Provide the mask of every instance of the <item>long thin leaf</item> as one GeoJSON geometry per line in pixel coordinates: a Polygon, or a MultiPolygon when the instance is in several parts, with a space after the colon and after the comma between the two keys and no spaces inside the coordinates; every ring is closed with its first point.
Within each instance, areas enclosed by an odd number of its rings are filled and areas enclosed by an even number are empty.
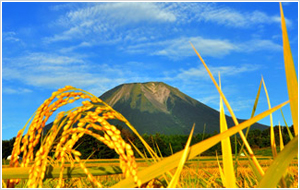
{"type": "Polygon", "coordinates": [[[295,137],[295,138],[286,145],[282,152],[279,153],[275,159],[266,172],[264,176],[257,187],[260,188],[275,188],[284,173],[288,167],[290,163],[298,154],[298,136],[295,137]]]}
{"type": "MultiPolygon", "coordinates": [[[[219,169],[221,178],[223,185],[223,186],[227,187],[227,184],[226,186],[227,182],[225,176],[221,167],[220,164],[218,157],[217,150],[216,152],[216,156],[219,169]]],[[[224,165],[224,162],[223,163],[224,165]]]]}
{"type": "Polygon", "coordinates": [[[279,121],[279,131],[280,145],[280,150],[281,152],[284,148],[284,146],[282,134],[280,123],[279,121]]]}
{"type": "Polygon", "coordinates": [[[280,2],[281,22],[282,29],[283,47],[283,51],[284,59],[285,69],[287,84],[289,98],[291,102],[290,101],[290,105],[292,116],[295,135],[298,135],[298,85],[297,76],[296,74],[295,67],[290,46],[288,36],[284,15],[281,2],[280,2]]]}
{"type": "MultiPolygon", "coordinates": [[[[270,114],[270,143],[273,157],[274,159],[277,155],[276,145],[275,138],[274,130],[273,125],[273,121],[272,114],[270,114]]],[[[270,101],[267,89],[265,83],[263,79],[263,78],[262,76],[262,80],[266,96],[268,103],[269,110],[271,107],[270,101]]]]}
{"type": "Polygon", "coordinates": [[[282,117],[283,117],[284,122],[286,126],[286,128],[288,132],[290,139],[291,141],[293,138],[293,136],[286,121],[283,113],[282,109],[280,109],[282,117]]]}
{"type": "Polygon", "coordinates": [[[168,186],[168,188],[175,188],[178,182],[180,175],[181,172],[186,161],[188,157],[190,144],[192,137],[195,125],[196,124],[194,124],[191,131],[188,139],[184,150],[182,154],[182,156],[180,160],[176,171],[171,181],[168,186]]]}
{"type": "MultiPolygon", "coordinates": [[[[283,103],[252,118],[236,126],[232,127],[226,131],[210,138],[200,142],[190,147],[190,153],[187,159],[191,159],[212,147],[224,139],[231,136],[239,131],[244,129],[249,126],[267,116],[271,113],[279,109],[289,103],[289,100],[283,103]]],[[[168,171],[176,167],[178,163],[178,161],[181,157],[183,151],[180,151],[162,160],[155,164],[154,164],[139,172],[138,176],[142,183],[144,183],[154,178],[159,176],[168,171]]],[[[127,178],[112,186],[112,188],[132,188],[136,186],[132,178],[127,178]]]]}
{"type": "MultiPolygon", "coordinates": [[[[229,111],[236,126],[239,124],[236,117],[235,116],[232,109],[225,96],[218,85],[212,74],[204,61],[198,52],[195,48],[191,42],[191,45],[195,52],[196,53],[203,64],[209,75],[214,84],[223,100],[228,110],[229,111]]],[[[240,136],[245,145],[247,150],[252,158],[255,165],[258,169],[262,176],[263,174],[264,176],[264,170],[263,172],[262,168],[257,160],[257,159],[254,154],[249,144],[244,135],[243,131],[239,131],[240,136]]]]}
{"type": "Polygon", "coordinates": [[[243,152],[248,159],[253,172],[254,172],[255,176],[256,176],[258,181],[260,181],[262,179],[262,175],[260,174],[258,170],[255,166],[252,160],[245,150],[243,152]]]}
{"type": "MultiPolygon", "coordinates": [[[[236,179],[234,173],[233,161],[232,156],[232,151],[231,146],[230,139],[228,136],[227,138],[221,141],[222,151],[223,164],[224,172],[225,175],[223,181],[224,186],[228,188],[235,188],[236,186],[236,179]]],[[[221,133],[226,131],[227,130],[228,130],[227,124],[225,116],[225,113],[223,105],[222,97],[220,97],[220,131],[221,133]]],[[[221,85],[220,74],[219,76],[219,83],[221,89],[221,85]]]]}
{"type": "MultiPolygon", "coordinates": [[[[262,80],[261,79],[258,91],[256,97],[253,107],[252,111],[251,116],[250,118],[254,117],[254,116],[258,102],[260,94],[262,84],[262,80]]],[[[240,149],[238,156],[243,152],[244,146],[244,141],[240,149]]],[[[247,129],[245,136],[247,140],[248,133],[249,135],[250,127],[251,127],[250,125],[247,129]]]]}

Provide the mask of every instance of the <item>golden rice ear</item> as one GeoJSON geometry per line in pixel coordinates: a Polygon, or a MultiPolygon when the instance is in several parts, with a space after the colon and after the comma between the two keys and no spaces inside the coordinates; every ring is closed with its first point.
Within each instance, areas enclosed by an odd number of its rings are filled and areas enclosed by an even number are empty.
{"type": "Polygon", "coordinates": [[[285,20],[281,2],[280,3],[281,23],[282,29],[283,49],[284,61],[286,77],[288,92],[289,98],[291,102],[290,101],[290,105],[292,116],[295,135],[296,137],[298,134],[298,97],[298,82],[294,63],[290,46],[288,36],[285,20]]]}

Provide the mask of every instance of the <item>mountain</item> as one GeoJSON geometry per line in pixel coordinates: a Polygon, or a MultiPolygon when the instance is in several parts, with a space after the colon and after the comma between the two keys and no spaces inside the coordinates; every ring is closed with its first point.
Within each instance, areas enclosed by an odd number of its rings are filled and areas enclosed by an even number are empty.
{"type": "MultiPolygon", "coordinates": [[[[194,122],[195,124],[195,129],[194,133],[202,133],[206,124],[205,133],[214,133],[215,131],[219,132],[219,112],[188,96],[177,89],[162,82],[148,82],[146,83],[132,83],[120,85],[106,92],[98,98],[100,98],[126,117],[127,119],[137,130],[141,134],[145,133],[150,134],[160,133],[165,134],[189,134],[194,122]]],[[[250,129],[266,129],[268,126],[256,123],[250,129]]],[[[227,122],[229,127],[235,125],[230,117],[226,116],[227,122]]],[[[114,124],[120,124],[124,127],[126,124],[116,123],[114,124]]],[[[239,123],[245,120],[238,119],[239,123]]]]}

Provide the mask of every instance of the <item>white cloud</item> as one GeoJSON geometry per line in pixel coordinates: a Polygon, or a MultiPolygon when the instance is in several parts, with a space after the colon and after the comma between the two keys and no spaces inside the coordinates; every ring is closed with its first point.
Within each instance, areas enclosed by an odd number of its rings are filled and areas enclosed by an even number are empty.
{"type": "Polygon", "coordinates": [[[191,42],[195,47],[200,54],[207,57],[215,57],[219,58],[229,54],[233,52],[246,52],[246,53],[258,51],[282,51],[282,46],[275,43],[269,40],[262,40],[258,39],[254,40],[250,40],[242,43],[233,43],[228,40],[224,39],[206,39],[200,36],[195,37],[181,37],[169,40],[160,41],[156,42],[143,43],[139,43],[135,45],[131,45],[123,49],[125,51],[129,53],[148,53],[152,55],[157,55],[166,56],[174,60],[192,56],[195,56],[195,53],[190,43],[191,42]]]}
{"type": "MultiPolygon", "coordinates": [[[[52,7],[53,10],[65,10],[70,9],[63,15],[61,15],[59,19],[55,21],[53,27],[62,31],[44,38],[45,42],[51,43],[51,42],[76,40],[89,42],[93,41],[98,44],[105,43],[108,41],[117,42],[129,40],[133,42],[141,41],[149,41],[161,34],[161,31],[166,31],[163,33],[175,33],[191,22],[195,23],[208,22],[235,28],[245,28],[254,27],[257,25],[264,25],[277,24],[280,26],[280,15],[269,15],[260,11],[244,12],[214,3],[184,3],[186,2],[176,3],[148,2],[119,2],[107,3],[99,2],[97,3],[82,3],[76,6],[72,6],[65,4],[56,7],[52,7]],[[173,26],[168,26],[169,22],[173,26]]],[[[293,22],[286,18],[287,25],[291,26],[293,22]]]]}
{"type": "MultiPolygon", "coordinates": [[[[69,85],[90,91],[96,95],[100,95],[104,92],[122,83],[129,82],[133,82],[147,81],[148,79],[146,75],[142,75],[137,70],[141,68],[132,68],[132,63],[119,64],[111,64],[87,63],[82,57],[70,56],[60,56],[56,54],[48,54],[35,52],[23,56],[12,58],[5,58],[3,61],[3,69],[2,74],[3,80],[14,82],[20,82],[25,85],[30,86],[38,87],[42,89],[48,89],[55,90],[64,86],[69,85]]],[[[25,89],[16,89],[5,87],[5,92],[9,94],[23,92],[21,93],[30,92],[25,89]]]]}
{"type": "MultiPolygon", "coordinates": [[[[236,66],[230,65],[232,66],[209,66],[209,68],[212,74],[216,77],[217,77],[219,72],[220,72],[221,77],[236,76],[244,73],[251,72],[258,70],[262,67],[261,66],[254,64],[243,64],[245,65],[236,66]]],[[[208,73],[207,72],[203,65],[199,65],[198,67],[193,67],[185,70],[181,69],[179,73],[178,72],[174,78],[173,76],[173,80],[181,80],[185,81],[194,80],[205,80],[209,79],[208,73]]]]}
{"type": "Polygon", "coordinates": [[[172,59],[178,59],[195,55],[190,43],[188,42],[192,42],[199,52],[204,55],[214,57],[221,57],[228,54],[232,51],[236,51],[238,47],[227,40],[213,39],[206,39],[202,37],[198,36],[199,37],[189,37],[191,38],[184,37],[168,40],[157,42],[143,43],[126,47],[125,51],[129,53],[143,53],[148,52],[152,55],[159,55],[166,56],[172,59]]]}
{"type": "MultiPolygon", "coordinates": [[[[121,27],[128,26],[133,29],[137,28],[131,26],[141,23],[153,24],[155,25],[159,23],[174,22],[176,21],[176,17],[174,14],[155,3],[133,3],[127,2],[125,3],[96,3],[89,4],[81,8],[67,12],[67,13],[59,18],[56,22],[57,26],[64,28],[62,32],[46,38],[44,40],[49,43],[59,41],[65,41],[67,40],[88,38],[89,40],[93,39],[97,39],[98,43],[116,38],[121,35],[115,31],[121,27]]],[[[121,34],[123,39],[125,34],[121,34]]]]}
{"type": "Polygon", "coordinates": [[[11,32],[4,32],[2,33],[2,37],[3,41],[18,42],[20,42],[20,39],[15,36],[17,36],[15,32],[9,31],[11,32]]]}
{"type": "Polygon", "coordinates": [[[26,88],[22,88],[18,87],[18,88],[5,87],[1,90],[3,90],[3,93],[8,94],[20,94],[29,93],[33,91],[31,90],[26,88]]]}
{"type": "Polygon", "coordinates": [[[273,42],[274,41],[269,40],[265,40],[255,39],[256,40],[251,40],[239,45],[240,50],[244,52],[248,52],[263,51],[267,51],[265,50],[272,51],[282,51],[282,46],[273,42]]]}
{"type": "MultiPolygon", "coordinates": [[[[257,10],[250,12],[243,12],[229,7],[223,6],[213,3],[180,3],[180,6],[174,7],[173,11],[177,12],[177,18],[184,18],[180,21],[184,22],[186,18],[189,19],[189,22],[196,20],[200,21],[216,23],[216,24],[223,25],[230,27],[241,28],[247,28],[252,27],[259,24],[269,24],[280,23],[280,15],[268,15],[265,13],[257,10]],[[187,11],[185,10],[189,10],[189,14],[187,11]]],[[[288,27],[292,27],[292,21],[286,18],[286,20],[288,27]]]]}

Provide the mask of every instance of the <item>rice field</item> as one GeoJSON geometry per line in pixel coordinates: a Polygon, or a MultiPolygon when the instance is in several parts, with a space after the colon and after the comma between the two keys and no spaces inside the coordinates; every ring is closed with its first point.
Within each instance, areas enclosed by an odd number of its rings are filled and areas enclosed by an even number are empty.
{"type": "Polygon", "coordinates": [[[35,188],[39,187],[50,188],[70,188],[74,187],[85,188],[101,188],[105,187],[122,188],[144,187],[185,188],[219,188],[223,187],[234,188],[273,188],[277,187],[298,188],[298,83],[290,48],[282,8],[280,3],[282,24],[283,49],[289,100],[273,107],[270,104],[266,86],[262,78],[254,105],[251,118],[242,123],[238,122],[232,109],[221,89],[221,79],[217,82],[201,56],[191,44],[206,70],[220,95],[220,129],[221,133],[190,146],[191,138],[193,134],[193,128],[183,150],[165,158],[160,157],[143,139],[131,124],[122,115],[100,99],[86,91],[71,86],[67,86],[53,93],[36,111],[21,130],[17,134],[9,166],[2,166],[2,187],[35,188]],[[272,156],[267,158],[256,156],[247,140],[247,134],[242,131],[261,119],[269,116],[271,120],[270,137],[272,156]],[[117,153],[119,157],[118,161],[112,160],[107,160],[103,163],[94,163],[81,159],[81,152],[76,150],[75,143],[84,135],[89,135],[102,142],[117,153]],[[294,127],[294,134],[290,134],[290,142],[285,145],[280,140],[280,152],[276,148],[272,117],[272,113],[287,105],[290,104],[294,127]],[[139,151],[133,143],[126,143],[122,138],[119,130],[108,121],[114,119],[124,122],[139,138],[150,155],[151,159],[145,158],[145,153],[139,151]],[[50,116],[61,107],[83,99],[81,106],[57,114],[52,127],[47,134],[43,136],[43,129],[50,116]],[[242,140],[242,147],[239,151],[245,154],[245,158],[239,157],[238,162],[232,152],[229,137],[238,133],[242,140]],[[217,155],[209,160],[199,160],[197,156],[220,142],[222,146],[222,155],[217,155]],[[259,114],[254,115],[262,85],[268,100],[269,109],[259,114]],[[227,108],[236,126],[228,129],[225,117],[223,103],[227,108]],[[141,158],[135,158],[134,151],[138,152],[141,158]],[[28,133],[24,132],[28,125],[28,133]],[[22,154],[22,160],[17,159],[22,154]]]}

